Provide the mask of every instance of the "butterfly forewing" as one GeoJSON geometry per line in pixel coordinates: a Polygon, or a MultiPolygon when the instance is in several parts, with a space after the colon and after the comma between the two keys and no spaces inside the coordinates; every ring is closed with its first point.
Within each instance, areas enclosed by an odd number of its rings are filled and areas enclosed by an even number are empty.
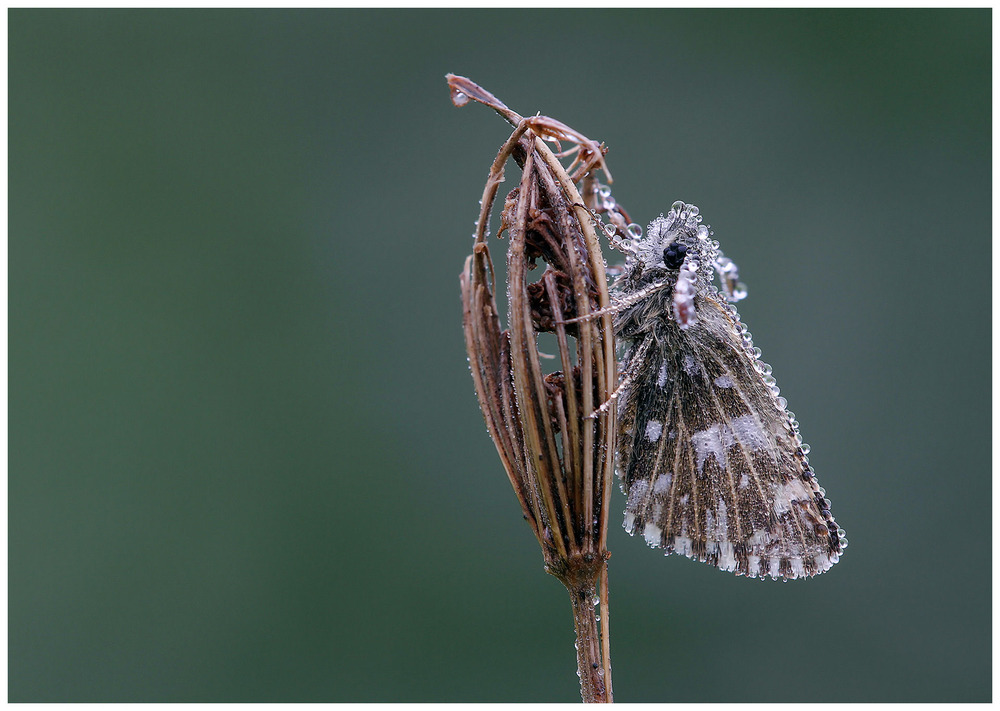
{"type": "MultiPolygon", "coordinates": [[[[767,368],[759,362],[733,306],[702,279],[693,301],[695,318],[682,326],[670,310],[672,291],[668,286],[619,316],[618,334],[628,344],[621,369],[631,377],[620,398],[617,462],[626,497],[625,528],[654,546],[712,564],[722,569],[753,577],[804,578],[825,571],[837,561],[845,543],[802,450],[794,422],[775,390],[767,368]]],[[[651,268],[648,259],[632,271],[632,282],[625,281],[625,290],[640,288],[640,282],[664,278],[665,268],[651,268]]],[[[648,236],[666,241],[687,240],[699,258],[697,232],[680,230],[671,235],[663,224],[656,230],[652,224],[648,236]]]]}

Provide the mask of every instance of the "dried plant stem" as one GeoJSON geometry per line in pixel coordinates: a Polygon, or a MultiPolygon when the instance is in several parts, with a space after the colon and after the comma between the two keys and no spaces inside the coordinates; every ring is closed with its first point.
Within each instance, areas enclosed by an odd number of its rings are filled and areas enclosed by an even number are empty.
{"type": "MultiPolygon", "coordinates": [[[[576,636],[578,671],[581,682],[581,695],[584,702],[595,702],[602,703],[611,701],[611,691],[605,680],[610,680],[604,662],[607,658],[602,643],[602,636],[594,602],[599,584],[598,580],[589,580],[583,579],[574,584],[566,583],[570,595],[576,636]]],[[[597,579],[602,578],[602,572],[597,572],[597,579]]],[[[606,577],[606,566],[603,573],[606,577]]]]}
{"type": "Polygon", "coordinates": [[[601,249],[591,216],[575,183],[603,164],[603,148],[566,125],[545,116],[522,117],[469,79],[448,75],[453,101],[460,106],[472,99],[494,109],[515,128],[491,166],[483,193],[473,249],[461,277],[466,341],[472,373],[484,417],[523,512],[541,546],[547,571],[561,581],[571,596],[582,698],[586,702],[612,702],[608,617],[607,534],[615,432],[614,400],[595,414],[595,410],[608,401],[617,379],[609,292],[601,249]],[[507,258],[508,329],[502,331],[494,297],[496,278],[488,244],[489,218],[509,157],[523,169],[519,185],[508,195],[500,231],[509,234],[507,258]],[[560,372],[545,376],[538,352],[538,333],[552,332],[558,341],[560,372]],[[574,154],[572,176],[542,138],[575,144],[562,156],[574,154]],[[530,283],[528,275],[540,257],[548,264],[539,281],[530,283]]]}

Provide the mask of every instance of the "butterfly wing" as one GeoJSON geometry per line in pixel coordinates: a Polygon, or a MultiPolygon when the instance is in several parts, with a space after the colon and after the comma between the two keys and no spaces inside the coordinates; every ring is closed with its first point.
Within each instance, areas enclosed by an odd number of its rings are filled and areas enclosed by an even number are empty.
{"type": "Polygon", "coordinates": [[[695,304],[697,319],[683,330],[670,318],[662,318],[655,329],[633,341],[623,360],[623,372],[632,373],[632,381],[623,391],[620,403],[617,463],[626,498],[625,527],[630,534],[640,533],[650,545],[708,563],[722,569],[753,577],[794,578],[818,575],[836,563],[845,543],[806,459],[795,425],[767,378],[767,372],[745,340],[735,308],[721,301],[716,293],[698,295],[695,304]]]}

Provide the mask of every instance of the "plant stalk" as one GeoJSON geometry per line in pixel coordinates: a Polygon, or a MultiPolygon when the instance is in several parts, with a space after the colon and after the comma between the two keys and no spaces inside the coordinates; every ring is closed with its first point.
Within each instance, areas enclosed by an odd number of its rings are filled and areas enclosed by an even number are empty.
{"type": "Polygon", "coordinates": [[[613,700],[610,685],[610,676],[604,669],[610,666],[610,661],[603,653],[602,637],[597,612],[599,608],[595,604],[599,587],[600,571],[594,579],[580,581],[575,584],[566,584],[571,600],[576,636],[577,657],[582,699],[584,703],[608,703],[613,700]]]}

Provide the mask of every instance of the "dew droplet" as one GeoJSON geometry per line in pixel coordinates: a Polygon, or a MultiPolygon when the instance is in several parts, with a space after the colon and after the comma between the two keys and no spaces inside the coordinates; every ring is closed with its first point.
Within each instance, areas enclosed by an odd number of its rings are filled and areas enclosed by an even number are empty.
{"type": "Polygon", "coordinates": [[[457,89],[453,89],[451,97],[454,105],[459,107],[466,105],[470,100],[468,95],[461,91],[457,89]]]}
{"type": "Polygon", "coordinates": [[[601,197],[605,199],[611,195],[611,190],[609,186],[601,185],[598,192],[601,197]]]}
{"type": "Polygon", "coordinates": [[[811,451],[811,447],[808,444],[804,443],[801,446],[802,454],[807,455],[811,451]]]}
{"type": "Polygon", "coordinates": [[[741,300],[747,297],[747,289],[746,285],[742,282],[737,282],[734,288],[733,293],[733,298],[737,300],[741,300]]]}
{"type": "Polygon", "coordinates": [[[627,231],[630,237],[634,239],[639,239],[642,235],[642,227],[635,223],[630,223],[627,227],[627,231]]]}
{"type": "Polygon", "coordinates": [[[762,354],[761,348],[757,347],[753,347],[753,352],[756,358],[761,358],[762,354]]]}
{"type": "Polygon", "coordinates": [[[682,201],[675,201],[671,207],[671,211],[678,213],[682,212],[687,205],[682,201]]]}

